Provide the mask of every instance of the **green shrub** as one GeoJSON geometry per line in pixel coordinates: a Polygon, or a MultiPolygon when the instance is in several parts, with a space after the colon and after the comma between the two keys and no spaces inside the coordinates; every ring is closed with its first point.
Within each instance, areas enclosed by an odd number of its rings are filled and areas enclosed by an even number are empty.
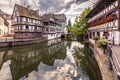
{"type": "Polygon", "coordinates": [[[102,40],[98,40],[97,45],[99,48],[104,47],[102,46],[107,46],[108,45],[108,41],[104,39],[102,40]]]}

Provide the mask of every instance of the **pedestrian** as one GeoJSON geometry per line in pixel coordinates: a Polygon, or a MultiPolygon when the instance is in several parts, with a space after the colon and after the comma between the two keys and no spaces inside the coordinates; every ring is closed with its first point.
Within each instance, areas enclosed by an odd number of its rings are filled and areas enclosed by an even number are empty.
{"type": "Polygon", "coordinates": [[[111,46],[113,43],[113,39],[108,32],[108,37],[107,41],[108,39],[108,44],[111,46]]]}
{"type": "Polygon", "coordinates": [[[107,39],[109,44],[113,44],[113,39],[110,35],[109,33],[108,35],[108,39],[107,39]]]}

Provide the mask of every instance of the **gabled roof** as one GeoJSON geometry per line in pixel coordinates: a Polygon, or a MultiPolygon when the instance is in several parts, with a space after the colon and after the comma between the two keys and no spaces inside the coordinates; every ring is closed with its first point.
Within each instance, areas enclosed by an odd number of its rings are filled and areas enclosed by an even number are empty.
{"type": "MultiPolygon", "coordinates": [[[[18,16],[22,16],[31,18],[41,20],[41,18],[39,14],[38,10],[33,10],[28,7],[23,6],[18,4],[15,4],[13,14],[15,10],[17,10],[19,14],[18,16]]],[[[13,15],[12,14],[12,16],[13,16],[13,15]]]]}

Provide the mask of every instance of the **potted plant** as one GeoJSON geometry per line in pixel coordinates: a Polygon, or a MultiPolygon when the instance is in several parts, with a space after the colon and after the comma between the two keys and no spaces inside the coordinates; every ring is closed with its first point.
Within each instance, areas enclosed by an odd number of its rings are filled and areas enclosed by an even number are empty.
{"type": "Polygon", "coordinates": [[[108,44],[108,41],[104,39],[100,40],[98,40],[98,44],[96,45],[100,48],[103,47],[101,48],[106,49],[108,44]]]}

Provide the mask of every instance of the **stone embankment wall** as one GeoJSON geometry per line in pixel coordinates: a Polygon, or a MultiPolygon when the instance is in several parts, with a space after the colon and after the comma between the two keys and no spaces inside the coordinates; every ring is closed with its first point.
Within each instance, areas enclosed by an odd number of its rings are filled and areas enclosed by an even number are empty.
{"type": "Polygon", "coordinates": [[[94,41],[89,40],[89,44],[92,46],[94,53],[95,58],[97,62],[100,69],[103,80],[117,80],[115,78],[114,71],[110,70],[109,69],[109,63],[108,56],[107,55],[103,53],[102,49],[98,48],[95,43],[94,41]]]}
{"type": "Polygon", "coordinates": [[[17,46],[30,44],[37,43],[45,41],[47,41],[47,39],[43,38],[45,39],[38,38],[34,38],[36,39],[20,39],[16,40],[6,41],[0,42],[0,47],[10,47],[17,46]]]}

